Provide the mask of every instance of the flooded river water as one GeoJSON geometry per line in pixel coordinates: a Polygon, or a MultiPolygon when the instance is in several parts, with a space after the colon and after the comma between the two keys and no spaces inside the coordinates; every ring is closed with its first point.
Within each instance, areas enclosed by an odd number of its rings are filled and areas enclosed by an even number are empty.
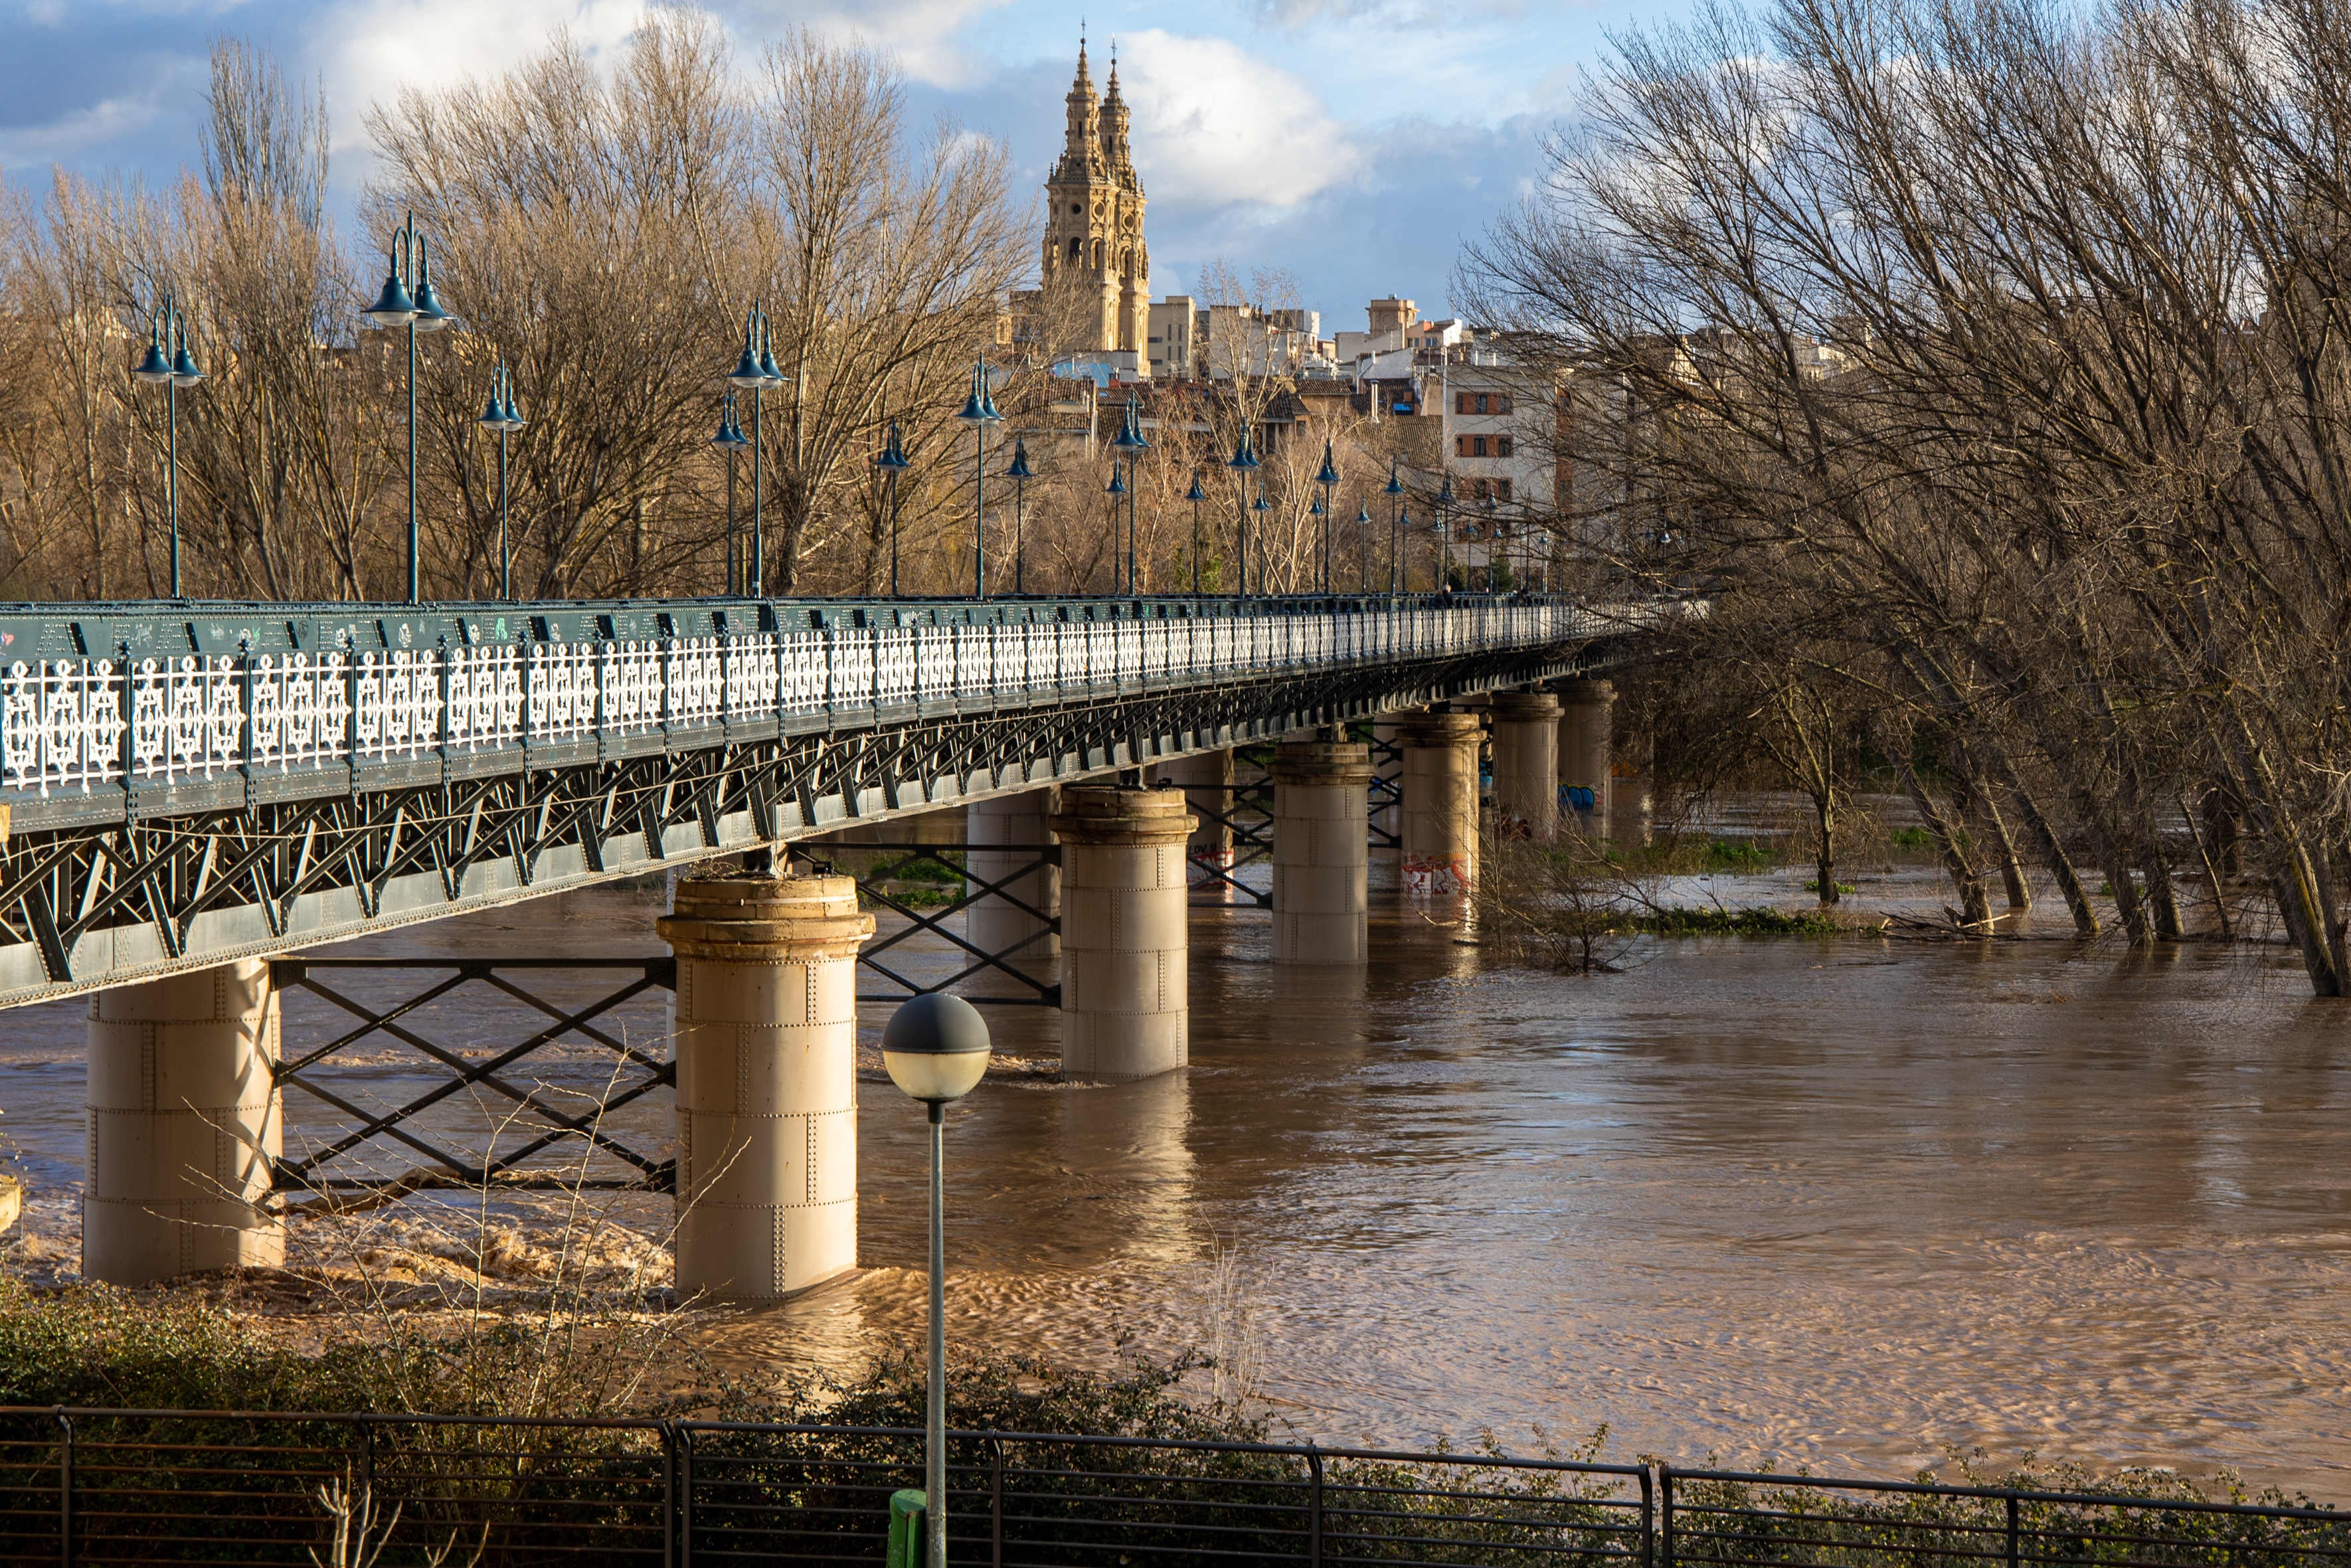
{"type": "MultiPolygon", "coordinates": [[[[948,1134],[952,1334],[1097,1365],[1131,1346],[1165,1354],[1221,1331],[1259,1348],[1264,1396],[1301,1436],[1410,1444],[1611,1431],[1608,1451],[1897,1475],[1956,1448],[2244,1473],[2351,1502],[2351,1004],[2314,1002],[2289,956],[2202,947],[2152,960],[2054,941],[1955,945],[1879,940],[1670,940],[1638,948],[1625,973],[1585,978],[1510,967],[1377,894],[1367,973],[1276,972],[1261,912],[1202,910],[1194,920],[1192,1068],[1135,1085],[1067,1086],[1042,1073],[1002,1073],[953,1113],[948,1134]],[[1240,1288],[1212,1299],[1219,1252],[1240,1288]]],[[[722,1353],[740,1364],[838,1364],[920,1329],[923,1119],[883,1081],[862,1089],[862,1275],[782,1307],[734,1317],[722,1353]]],[[[0,1047],[0,1106],[51,1252],[70,1236],[81,1148],[80,1004],[9,1013],[0,1047]]],[[[421,928],[374,944],[383,952],[655,953],[653,890],[618,890],[421,928]]],[[[1037,1009],[995,1015],[1008,1052],[1050,1058],[1055,1020],[1037,1009]]],[[[388,1099],[426,1081],[389,1055],[371,1092],[388,1099]]],[[[289,1003],[288,1046],[328,1027],[315,999],[289,1003]]],[[[665,1097],[630,1123],[648,1141],[664,1136],[665,1097]]],[[[653,1005],[621,1019],[643,1040],[663,1027],[653,1005]]],[[[295,1138],[324,1118],[290,1104],[295,1138]]]]}

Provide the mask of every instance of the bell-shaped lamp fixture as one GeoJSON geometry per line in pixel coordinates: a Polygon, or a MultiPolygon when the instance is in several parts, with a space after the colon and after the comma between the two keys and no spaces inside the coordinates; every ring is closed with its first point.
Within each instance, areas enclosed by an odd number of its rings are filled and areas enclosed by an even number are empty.
{"type": "Polygon", "coordinates": [[[771,390],[780,388],[787,381],[772,354],[771,336],[763,317],[760,332],[759,369],[763,385],[771,390]]]}
{"type": "Polygon", "coordinates": [[[132,368],[131,372],[135,379],[150,384],[162,384],[172,380],[173,371],[171,361],[163,352],[159,327],[151,332],[151,341],[143,356],[132,368]]]}
{"type": "Polygon", "coordinates": [[[1114,466],[1112,478],[1107,487],[1107,493],[1114,497],[1128,494],[1121,471],[1114,466]]]}
{"type": "Polygon", "coordinates": [[[1405,486],[1401,484],[1397,459],[1392,457],[1391,465],[1391,475],[1387,484],[1383,488],[1383,493],[1392,497],[1402,496],[1405,492],[1405,486]]]}
{"type": "Polygon", "coordinates": [[[736,366],[726,378],[730,384],[737,388],[747,390],[763,386],[765,379],[751,333],[747,327],[744,347],[736,366]]]}
{"type": "Polygon", "coordinates": [[[418,239],[418,281],[414,295],[414,323],[419,332],[430,332],[455,326],[455,318],[443,305],[431,281],[428,244],[421,235],[418,239]]]}
{"type": "Polygon", "coordinates": [[[1321,497],[1317,496],[1311,502],[1309,509],[1310,515],[1320,517],[1328,515],[1328,509],[1321,497]]]}
{"type": "Polygon", "coordinates": [[[984,382],[981,370],[976,366],[972,374],[970,389],[966,404],[956,417],[961,422],[970,424],[978,424],[989,422],[992,413],[984,398],[984,382]]]}
{"type": "Polygon", "coordinates": [[[887,428],[884,449],[876,461],[876,465],[886,472],[905,470],[911,468],[911,463],[902,446],[898,425],[893,420],[887,428]]]}
{"type": "Polygon", "coordinates": [[[1443,507],[1449,507],[1455,504],[1456,498],[1449,474],[1445,476],[1439,491],[1436,498],[1438,504],[1443,507]]]}
{"type": "Polygon", "coordinates": [[[1326,437],[1325,448],[1321,467],[1314,477],[1314,484],[1327,487],[1334,486],[1341,482],[1341,476],[1335,465],[1332,442],[1326,437]]]}
{"type": "Polygon", "coordinates": [[[503,432],[508,429],[507,411],[501,398],[497,378],[494,375],[492,386],[483,412],[477,418],[476,424],[494,432],[503,432]]]}
{"type": "Polygon", "coordinates": [[[378,300],[361,314],[377,328],[387,329],[405,325],[417,318],[417,307],[401,278],[395,258],[389,270],[378,300]]]}
{"type": "Polygon", "coordinates": [[[882,1044],[884,1066],[893,1084],[911,1098],[935,1106],[959,1100],[978,1084],[990,1062],[991,1042],[987,1027],[977,1009],[961,998],[943,991],[916,996],[899,1007],[886,1024],[882,1044]]]}
{"type": "Polygon", "coordinates": [[[1259,461],[1254,453],[1248,431],[1245,427],[1237,444],[1233,455],[1227,463],[1227,466],[1237,470],[1245,471],[1255,469],[1260,465],[1259,461]]]}
{"type": "Polygon", "coordinates": [[[1112,444],[1130,453],[1138,453],[1148,448],[1150,444],[1141,430],[1139,403],[1131,394],[1125,405],[1125,413],[1121,431],[1112,444]]]}
{"type": "Polygon", "coordinates": [[[1261,490],[1251,505],[1251,510],[1259,512],[1271,511],[1273,505],[1261,490]]]}
{"type": "Polygon", "coordinates": [[[1196,504],[1206,502],[1208,498],[1200,485],[1198,472],[1196,466],[1193,474],[1190,487],[1183,499],[1188,503],[1196,504]]]}
{"type": "Polygon", "coordinates": [[[1016,446],[1010,464],[1004,472],[1004,476],[1019,481],[1026,481],[1035,476],[1025,450],[1025,439],[1016,438],[1016,446]]]}

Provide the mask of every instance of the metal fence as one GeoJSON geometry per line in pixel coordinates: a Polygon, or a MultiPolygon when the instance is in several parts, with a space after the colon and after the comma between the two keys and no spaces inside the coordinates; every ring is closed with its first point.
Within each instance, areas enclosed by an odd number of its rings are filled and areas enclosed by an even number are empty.
{"type": "MultiPolygon", "coordinates": [[[[1743,1568],[2321,1568],[2351,1563],[2351,1517],[2322,1510],[1961,1487],[1847,1481],[1471,1455],[1002,1433],[952,1434],[946,1514],[951,1562],[970,1568],[1202,1568],[1256,1563],[1329,1568],[1558,1568],[1739,1563],[1743,1568]]],[[[658,1564],[882,1562],[891,1492],[921,1484],[921,1435],[914,1430],[661,1421],[591,1423],[393,1416],[0,1409],[0,1563],[304,1564],[327,1556],[326,1489],[371,1497],[387,1549],[380,1563],[658,1564]]]]}
{"type": "Polygon", "coordinates": [[[542,765],[536,753],[716,746],[757,733],[977,704],[1014,706],[1276,674],[1455,657],[1595,636],[1614,622],[1562,600],[1144,600],[905,604],[837,601],[412,606],[219,605],[172,613],[154,605],[27,606],[0,616],[0,793],[46,798],[239,776],[290,785],[430,760],[475,770],[542,765]]]}

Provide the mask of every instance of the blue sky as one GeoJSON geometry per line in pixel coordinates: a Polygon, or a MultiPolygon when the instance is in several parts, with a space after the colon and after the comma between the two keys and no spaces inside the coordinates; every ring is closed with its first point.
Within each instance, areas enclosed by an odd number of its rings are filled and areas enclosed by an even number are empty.
{"type": "MultiPolygon", "coordinates": [[[[1025,191],[1033,191],[1061,145],[1062,105],[1082,17],[1100,68],[1113,38],[1134,114],[1135,153],[1148,195],[1155,293],[1184,291],[1205,259],[1287,269],[1332,329],[1360,327],[1367,298],[1398,292],[1443,316],[1458,245],[1524,193],[1539,168],[1538,138],[1571,112],[1581,73],[1614,31],[1687,10],[1687,2],[1556,4],[1489,0],[1201,0],[1182,5],[1038,0],[743,0],[711,5],[746,57],[793,23],[862,37],[895,53],[914,81],[915,107],[1006,141],[1025,191]]],[[[0,170],[13,185],[41,182],[52,162],[92,175],[118,169],[160,183],[193,162],[209,38],[234,35],[273,50],[290,73],[323,81],[334,130],[336,183],[347,202],[369,168],[361,117],[369,102],[411,82],[430,85],[492,72],[539,48],[557,26],[600,51],[623,41],[645,8],[640,0],[0,0],[0,170]]]]}

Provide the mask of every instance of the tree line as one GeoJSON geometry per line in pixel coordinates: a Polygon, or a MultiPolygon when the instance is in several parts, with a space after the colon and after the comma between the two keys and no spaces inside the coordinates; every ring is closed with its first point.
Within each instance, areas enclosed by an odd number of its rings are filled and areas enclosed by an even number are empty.
{"type": "Polygon", "coordinates": [[[1708,591],[1715,613],[1679,640],[1684,670],[1710,672],[1705,695],[1819,805],[1823,897],[1834,897],[1833,816],[1865,756],[1891,768],[1917,802],[1972,925],[1989,916],[1988,883],[2029,900],[2022,868],[2037,862],[2087,934],[2110,915],[2134,944],[2181,936],[2183,893],[2225,932],[2245,884],[2297,949],[2318,995],[2344,994],[2351,750],[2342,648],[2351,616],[2351,42],[2340,0],[2119,0],[2092,10],[2037,0],[1776,0],[1625,37],[1593,82],[1581,120],[1549,144],[1550,181],[1473,249],[1464,267],[1478,306],[1567,380],[1562,454],[1577,465],[1573,522],[1599,571],[1621,581],[1708,591]]]}

